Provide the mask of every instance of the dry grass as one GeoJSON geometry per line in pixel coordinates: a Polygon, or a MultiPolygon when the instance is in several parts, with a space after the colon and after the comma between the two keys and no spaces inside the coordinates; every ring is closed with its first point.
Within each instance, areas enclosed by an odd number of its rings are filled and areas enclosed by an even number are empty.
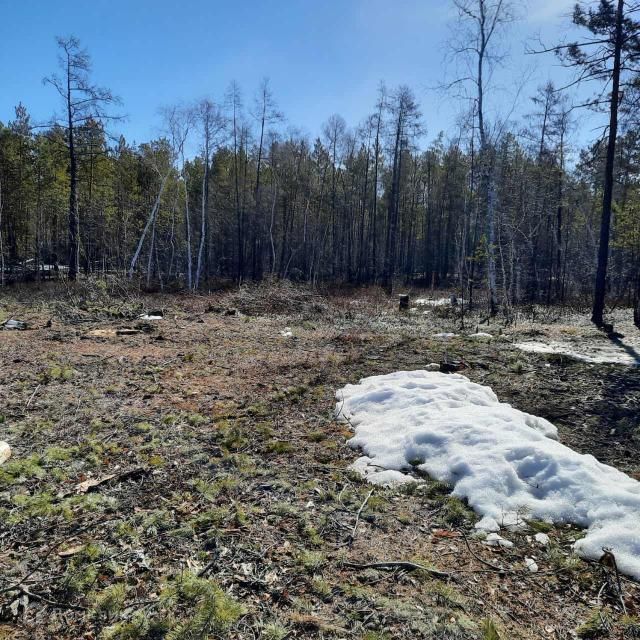
{"type": "MultiPolygon", "coordinates": [[[[534,547],[524,532],[513,537],[513,550],[490,549],[471,537],[475,516],[436,482],[424,489],[376,489],[362,508],[370,489],[347,469],[357,454],[346,445],[349,429],[333,419],[334,390],[365,375],[422,366],[447,354],[470,362],[469,377],[493,386],[502,399],[556,421],[566,442],[632,471],[638,469],[638,443],[630,434],[609,438],[609,424],[630,421],[640,396],[639,372],[618,367],[596,368],[516,353],[507,339],[487,343],[457,338],[445,344],[430,337],[435,331],[455,328],[456,319],[402,314],[378,290],[327,298],[294,285],[275,285],[210,296],[118,296],[100,284],[98,290],[81,287],[55,293],[24,291],[4,298],[3,313],[29,321],[32,331],[0,333],[0,426],[15,455],[0,471],[0,638],[369,638],[568,638],[598,611],[607,617],[609,638],[630,637],[633,619],[620,616],[617,594],[604,568],[588,565],[570,556],[571,543],[580,532],[566,527],[552,529],[550,549],[534,547]],[[387,560],[410,561],[451,573],[450,580],[437,580],[420,571],[357,569],[349,565],[387,560]],[[91,330],[135,327],[139,311],[164,308],[165,319],[129,335],[96,336],[91,330]],[[528,574],[523,557],[535,554],[541,573],[528,574]],[[90,478],[103,481],[82,494],[76,487],[90,478]],[[522,374],[511,374],[514,360],[527,357],[522,374]],[[281,337],[283,326],[290,326],[294,337],[281,337]],[[584,424],[576,430],[574,416],[582,415],[584,424]],[[226,315],[232,306],[244,315],[226,315]],[[355,540],[350,539],[360,511],[355,540]],[[623,385],[625,398],[614,394],[623,385]]],[[[629,614],[638,603],[637,585],[624,581],[629,614]]]]}

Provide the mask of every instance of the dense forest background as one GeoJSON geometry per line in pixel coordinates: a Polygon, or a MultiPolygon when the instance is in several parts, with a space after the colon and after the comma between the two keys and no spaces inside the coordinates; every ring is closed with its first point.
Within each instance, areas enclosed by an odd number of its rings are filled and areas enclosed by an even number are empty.
{"type": "Polygon", "coordinates": [[[380,284],[391,290],[395,282],[457,289],[470,304],[481,301],[495,311],[520,303],[554,303],[592,294],[605,238],[606,295],[614,302],[638,305],[640,288],[640,136],[635,98],[638,75],[638,23],[632,18],[638,7],[604,0],[574,13],[573,22],[584,29],[586,41],[554,46],[543,55],[554,55],[575,70],[576,81],[562,89],[548,82],[528,98],[527,116],[520,122],[486,117],[486,103],[493,99],[486,78],[499,55],[501,29],[509,27],[508,4],[483,0],[458,1],[461,40],[473,46],[452,46],[452,55],[475,72],[450,82],[463,108],[458,128],[422,147],[427,119],[410,87],[380,88],[378,100],[364,122],[348,124],[338,115],[328,117],[318,138],[310,140],[285,122],[267,81],[246,97],[235,82],[216,100],[210,99],[163,109],[164,135],[134,147],[116,133],[120,106],[111,92],[92,84],[89,56],[75,37],[60,39],[60,71],[47,79],[64,115],[44,125],[32,122],[27,108],[19,103],[12,121],[0,125],[0,251],[2,282],[83,274],[115,274],[140,280],[148,287],[201,289],[221,279],[243,282],[271,276],[309,282],[380,284]],[[602,110],[609,124],[589,147],[577,151],[571,144],[581,108],[602,110]],[[580,83],[591,83],[588,103],[576,105],[572,91],[580,83]],[[603,237],[608,196],[610,225],[603,237]]]}

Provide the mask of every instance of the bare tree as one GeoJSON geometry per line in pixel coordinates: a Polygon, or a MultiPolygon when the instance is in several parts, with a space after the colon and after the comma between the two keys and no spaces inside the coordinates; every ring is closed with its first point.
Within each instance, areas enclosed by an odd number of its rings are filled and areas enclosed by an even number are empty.
{"type": "Polygon", "coordinates": [[[176,107],[163,109],[163,114],[167,136],[151,149],[151,161],[154,172],[158,175],[160,182],[157,195],[130,262],[128,277],[132,278],[148,233],[151,229],[151,244],[147,269],[147,282],[150,282],[151,272],[151,260],[155,238],[155,225],[165,189],[177,162],[180,158],[180,173],[185,199],[186,270],[187,274],[187,288],[192,289],[192,264],[190,228],[191,228],[188,193],[187,175],[185,166],[184,148],[192,123],[192,110],[176,107]]]}
{"type": "Polygon", "coordinates": [[[259,131],[259,137],[256,166],[256,179],[254,191],[255,218],[251,228],[252,236],[251,240],[253,256],[253,278],[257,277],[259,273],[258,261],[260,254],[259,240],[261,231],[264,227],[264,221],[262,217],[262,209],[261,182],[263,162],[265,135],[270,125],[280,122],[284,119],[283,114],[279,111],[271,90],[269,81],[266,77],[261,83],[254,101],[254,106],[252,114],[258,125],[259,131]]]}
{"type": "Polygon", "coordinates": [[[404,155],[408,151],[410,140],[418,133],[421,115],[412,92],[407,86],[401,86],[387,103],[392,119],[393,131],[391,136],[392,156],[391,164],[392,168],[391,186],[388,192],[387,211],[387,227],[384,266],[384,285],[391,293],[395,274],[396,264],[397,234],[400,200],[400,183],[402,176],[404,155]]]}
{"type": "Polygon", "coordinates": [[[452,0],[458,14],[457,32],[451,44],[453,56],[462,68],[462,74],[449,84],[449,88],[470,86],[472,90],[473,110],[476,116],[479,141],[480,184],[486,215],[487,272],[489,307],[490,314],[495,314],[498,308],[497,295],[495,243],[496,210],[497,206],[494,173],[494,148],[496,140],[491,140],[486,115],[486,93],[494,67],[504,58],[497,41],[500,33],[508,23],[513,22],[513,13],[509,0],[452,0]]]}
{"type": "Polygon", "coordinates": [[[3,211],[2,188],[2,182],[0,178],[0,286],[4,287],[5,281],[5,260],[4,255],[3,232],[3,216],[2,218],[3,211]]]}
{"type": "MultiPolygon", "coordinates": [[[[331,161],[331,217],[330,224],[333,256],[338,256],[339,249],[338,244],[338,236],[337,200],[337,192],[338,154],[341,153],[341,146],[346,133],[347,127],[345,120],[339,114],[333,114],[323,126],[323,133],[330,153],[331,161]]],[[[332,260],[332,268],[335,273],[336,261],[332,260]]]]}
{"type": "Polygon", "coordinates": [[[236,215],[237,239],[237,267],[238,281],[243,282],[245,266],[244,261],[244,248],[245,244],[244,231],[244,213],[241,202],[240,193],[240,167],[239,165],[243,139],[242,132],[242,102],[240,88],[237,82],[233,81],[228,88],[226,96],[227,107],[230,113],[230,117],[232,128],[231,132],[233,148],[234,176],[234,191],[236,215]]]}
{"type": "Polygon", "coordinates": [[[207,221],[209,198],[209,179],[211,164],[211,156],[215,146],[219,141],[220,136],[226,128],[226,120],[219,107],[209,99],[203,99],[196,108],[197,117],[202,133],[202,144],[203,174],[201,194],[201,225],[197,259],[196,273],[193,287],[197,289],[201,280],[203,265],[203,256],[208,234],[207,221]]]}
{"type": "Polygon", "coordinates": [[[70,180],[68,221],[69,261],[68,279],[75,280],[79,269],[80,239],[80,226],[77,185],[78,181],[78,156],[75,137],[77,128],[90,121],[102,121],[112,118],[106,111],[106,107],[120,101],[109,90],[92,84],[90,77],[91,69],[91,59],[86,50],[81,47],[80,42],[75,36],[57,37],[57,43],[60,50],[59,61],[61,75],[54,74],[44,79],[45,83],[53,86],[64,102],[66,115],[64,123],[69,161],[69,174],[70,180]]]}

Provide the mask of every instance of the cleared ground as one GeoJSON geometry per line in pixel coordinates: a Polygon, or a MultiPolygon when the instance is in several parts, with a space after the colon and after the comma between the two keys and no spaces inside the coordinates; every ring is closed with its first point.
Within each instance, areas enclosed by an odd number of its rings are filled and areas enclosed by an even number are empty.
{"type": "MultiPolygon", "coordinates": [[[[103,285],[68,290],[19,290],[2,298],[2,314],[28,322],[28,331],[0,331],[0,438],[10,442],[14,456],[0,468],[0,637],[15,638],[368,638],[509,638],[640,637],[638,585],[600,564],[588,564],[571,555],[571,543],[582,533],[574,527],[531,522],[531,531],[507,535],[516,545],[510,549],[493,549],[472,538],[475,516],[440,483],[429,482],[427,489],[373,489],[347,468],[359,454],[348,447],[349,428],[334,419],[335,390],[364,376],[420,367],[435,361],[465,359],[469,378],[491,386],[502,400],[555,422],[564,443],[634,475],[640,474],[640,367],[582,362],[561,354],[522,353],[515,342],[566,339],[585,346],[608,338],[558,312],[511,326],[478,324],[480,318],[468,318],[462,330],[457,311],[446,307],[402,313],[377,290],[325,298],[287,285],[200,297],[113,295],[103,285]],[[406,561],[449,574],[443,577],[408,565],[369,567],[365,564],[406,561]],[[531,537],[540,529],[548,533],[551,544],[544,548],[531,537]],[[163,320],[137,320],[139,313],[160,309],[163,320]],[[492,340],[460,335],[475,333],[476,327],[495,336],[492,340]],[[531,574],[524,558],[534,558],[540,571],[531,574]],[[444,331],[459,334],[450,338],[435,337],[444,331]]],[[[619,322],[623,334],[634,329],[619,322]]]]}

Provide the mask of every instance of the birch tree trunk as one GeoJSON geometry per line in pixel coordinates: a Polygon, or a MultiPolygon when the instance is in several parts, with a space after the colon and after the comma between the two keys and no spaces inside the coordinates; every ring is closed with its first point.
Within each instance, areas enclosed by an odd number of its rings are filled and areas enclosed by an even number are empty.
{"type": "Polygon", "coordinates": [[[154,223],[167,180],[169,176],[168,172],[162,179],[159,191],[150,214],[148,218],[140,238],[133,256],[132,257],[127,277],[132,278],[147,234],[152,224],[154,223]]]}

